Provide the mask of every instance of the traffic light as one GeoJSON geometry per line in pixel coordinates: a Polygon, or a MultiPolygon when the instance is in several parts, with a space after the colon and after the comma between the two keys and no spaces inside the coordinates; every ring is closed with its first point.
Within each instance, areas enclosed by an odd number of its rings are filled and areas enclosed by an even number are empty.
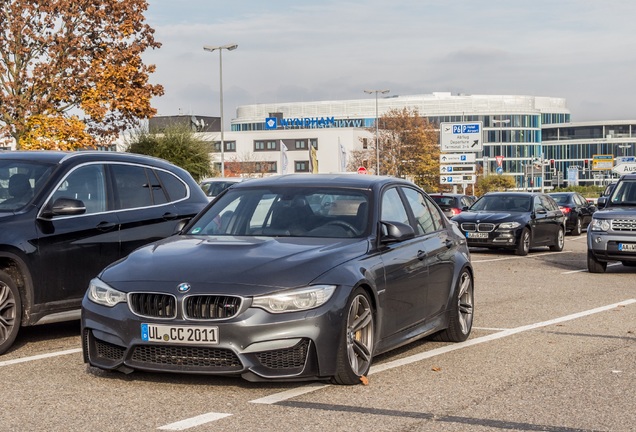
{"type": "Polygon", "coordinates": [[[550,159],[549,162],[550,169],[553,175],[556,173],[555,165],[555,161],[554,159],[550,159]]]}
{"type": "Polygon", "coordinates": [[[589,169],[589,161],[590,160],[586,159],[584,161],[584,169],[587,170],[589,169]]]}

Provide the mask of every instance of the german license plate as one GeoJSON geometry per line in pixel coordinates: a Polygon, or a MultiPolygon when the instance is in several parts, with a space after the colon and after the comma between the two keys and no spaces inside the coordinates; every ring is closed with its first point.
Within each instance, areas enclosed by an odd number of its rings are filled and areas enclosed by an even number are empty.
{"type": "Polygon", "coordinates": [[[619,251],[636,252],[636,244],[627,243],[619,243],[618,245],[618,249],[619,251]]]}
{"type": "Polygon", "coordinates": [[[218,344],[218,327],[210,326],[175,326],[141,323],[141,340],[148,342],[168,343],[177,344],[218,344]]]}
{"type": "Polygon", "coordinates": [[[488,233],[484,232],[470,232],[466,233],[466,235],[467,238],[486,239],[488,238],[488,233]]]}

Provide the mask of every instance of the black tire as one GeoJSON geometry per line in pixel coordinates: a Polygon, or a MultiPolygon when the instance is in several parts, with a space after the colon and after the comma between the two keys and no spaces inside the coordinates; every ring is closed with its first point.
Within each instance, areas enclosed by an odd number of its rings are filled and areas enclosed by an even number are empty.
{"type": "Polygon", "coordinates": [[[435,335],[435,340],[446,342],[463,342],[469,337],[472,328],[474,305],[474,294],[473,279],[471,274],[466,268],[461,273],[457,283],[453,299],[454,304],[450,313],[449,326],[444,330],[435,335]]]}
{"type": "Polygon", "coordinates": [[[598,261],[591,251],[588,251],[587,256],[587,265],[589,273],[605,273],[607,267],[607,263],[598,261]]]}
{"type": "Polygon", "coordinates": [[[7,273],[0,271],[0,354],[4,353],[11,347],[15,340],[20,329],[22,309],[21,299],[17,288],[13,280],[7,273]]]}
{"type": "Polygon", "coordinates": [[[519,242],[515,251],[515,254],[521,256],[526,256],[529,252],[530,248],[531,234],[529,228],[523,228],[520,238],[519,242]]]}
{"type": "Polygon", "coordinates": [[[550,246],[550,250],[553,251],[559,252],[563,250],[564,246],[564,229],[560,228],[557,233],[554,244],[550,246]]]}
{"type": "Polygon", "coordinates": [[[367,375],[371,365],[375,342],[375,317],[368,294],[361,288],[357,288],[353,293],[344,311],[341,342],[337,354],[337,370],[331,381],[335,384],[346,385],[361,384],[361,377],[367,375]]]}
{"type": "Polygon", "coordinates": [[[580,236],[581,234],[583,229],[582,224],[582,219],[579,217],[578,216],[575,226],[571,232],[572,235],[575,236],[580,236]]]}

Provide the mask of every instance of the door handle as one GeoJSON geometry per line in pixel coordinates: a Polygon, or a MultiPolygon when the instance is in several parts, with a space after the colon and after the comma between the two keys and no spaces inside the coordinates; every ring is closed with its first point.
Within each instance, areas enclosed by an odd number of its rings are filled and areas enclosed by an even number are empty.
{"type": "Polygon", "coordinates": [[[418,249],[417,256],[418,260],[422,261],[423,260],[427,257],[427,253],[425,251],[419,250],[418,249]]]}
{"type": "Polygon", "coordinates": [[[178,218],[179,217],[178,215],[173,213],[168,212],[164,214],[163,217],[166,220],[173,220],[178,218]]]}
{"type": "Polygon", "coordinates": [[[96,227],[97,230],[105,232],[110,231],[116,227],[117,227],[117,224],[112,222],[100,222],[96,227]]]}
{"type": "Polygon", "coordinates": [[[446,247],[450,249],[453,246],[454,242],[452,240],[448,239],[444,243],[446,247]]]}

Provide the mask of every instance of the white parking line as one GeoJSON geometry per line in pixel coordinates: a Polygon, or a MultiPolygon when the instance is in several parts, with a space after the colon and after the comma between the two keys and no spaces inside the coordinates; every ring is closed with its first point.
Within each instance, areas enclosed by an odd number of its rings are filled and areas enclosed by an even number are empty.
{"type": "Polygon", "coordinates": [[[480,260],[471,260],[472,263],[476,263],[491,262],[507,260],[524,259],[533,258],[548,255],[556,254],[571,253],[571,250],[564,250],[559,252],[545,252],[538,255],[515,256],[510,256],[499,258],[486,259],[480,260]]]}
{"type": "MultiPolygon", "coordinates": [[[[368,375],[370,375],[413,363],[442,354],[465,348],[527,331],[568,321],[613,309],[620,306],[624,306],[636,303],[636,299],[629,299],[621,302],[561,317],[546,321],[505,330],[489,335],[469,340],[465,342],[455,344],[436,349],[372,367],[368,375]]],[[[271,404],[312,392],[325,387],[329,385],[309,385],[296,389],[287,391],[250,401],[252,403],[271,404]]]]}
{"type": "Polygon", "coordinates": [[[170,424],[157,428],[160,430],[171,430],[176,431],[188,429],[194,427],[214,421],[233,415],[232,414],[218,413],[208,413],[170,424]]]}
{"type": "Polygon", "coordinates": [[[65,355],[77,353],[82,351],[81,347],[76,349],[72,349],[33,356],[4,361],[0,361],[0,367],[6,366],[38,360],[65,355]]]}
{"type": "MultiPolygon", "coordinates": [[[[563,272],[560,274],[571,274],[583,272],[588,272],[588,271],[587,267],[586,269],[575,270],[571,271],[563,272]]],[[[621,263],[610,263],[612,264],[608,264],[608,267],[614,266],[621,265],[621,263]]]]}

